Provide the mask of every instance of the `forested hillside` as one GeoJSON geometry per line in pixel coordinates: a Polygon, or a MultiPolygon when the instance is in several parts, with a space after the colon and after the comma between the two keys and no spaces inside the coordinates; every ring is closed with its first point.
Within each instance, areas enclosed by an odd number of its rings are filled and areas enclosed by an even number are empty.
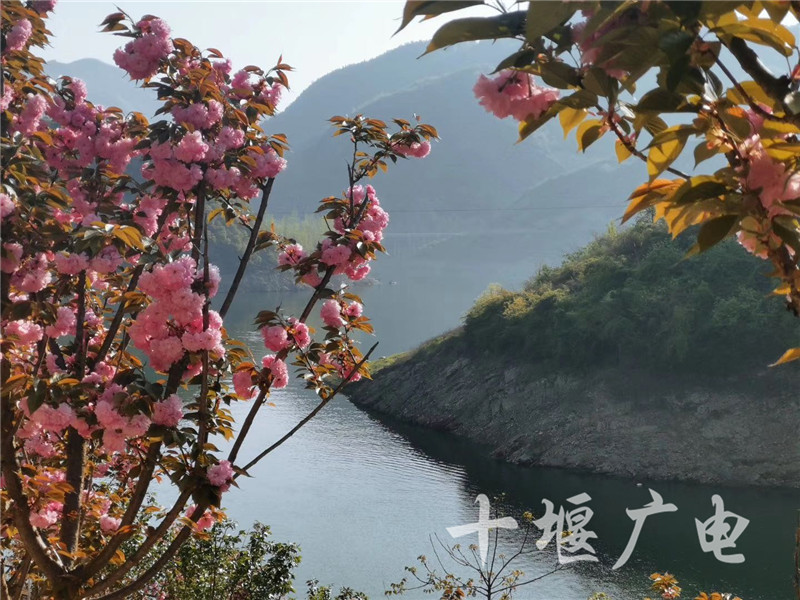
{"type": "Polygon", "coordinates": [[[800,477],[800,451],[795,433],[800,429],[800,364],[767,367],[800,339],[798,319],[780,310],[781,299],[771,296],[765,264],[728,241],[701,255],[684,259],[690,242],[675,241],[647,215],[626,231],[612,230],[565,258],[559,267],[543,267],[518,293],[492,285],[466,314],[462,326],[411,351],[377,362],[375,380],[350,385],[349,396],[358,404],[412,423],[450,431],[486,445],[495,456],[516,462],[583,469],[638,477],[687,479],[732,484],[795,485],[800,477]]]}
{"type": "Polygon", "coordinates": [[[777,359],[783,350],[800,340],[800,325],[795,317],[780,310],[780,299],[770,296],[771,287],[765,263],[744,252],[731,240],[699,256],[684,258],[691,245],[688,235],[674,242],[663,224],[654,225],[648,215],[626,231],[613,229],[566,258],[559,267],[544,267],[517,293],[494,288],[486,292],[467,315],[461,335],[465,348],[479,355],[489,353],[550,368],[580,369],[612,366],[660,371],[738,373],[741,368],[761,368],[777,359]]]}

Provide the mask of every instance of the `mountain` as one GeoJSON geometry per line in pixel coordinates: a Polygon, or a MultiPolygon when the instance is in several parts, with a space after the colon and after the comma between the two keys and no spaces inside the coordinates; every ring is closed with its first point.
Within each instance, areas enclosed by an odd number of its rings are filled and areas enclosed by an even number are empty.
{"type": "Polygon", "coordinates": [[[156,99],[155,91],[141,88],[134,82],[130,80],[125,72],[113,65],[94,59],[87,58],[69,63],[62,63],[55,61],[48,62],[44,69],[50,77],[57,78],[65,75],[82,80],[86,83],[89,95],[89,100],[105,107],[117,106],[126,112],[139,111],[150,119],[161,104],[156,99]]]}
{"type": "MultiPolygon", "coordinates": [[[[516,144],[516,122],[499,120],[482,110],[471,90],[480,73],[489,73],[510,48],[508,44],[469,43],[419,58],[425,43],[412,43],[393,50],[372,60],[338,69],[314,82],[288,107],[265,124],[267,132],[288,134],[291,145],[288,170],[277,180],[269,208],[273,216],[312,213],[321,198],[342,192],[348,182],[344,165],[352,149],[343,137],[333,138],[327,119],[335,114],[363,114],[382,119],[419,117],[438,128],[441,138],[427,159],[402,161],[372,182],[392,219],[385,242],[390,256],[380,261],[372,274],[381,281],[399,281],[415,271],[436,269],[445,278],[460,270],[469,269],[469,284],[463,290],[471,300],[492,281],[519,286],[534,268],[580,246],[621,214],[626,195],[644,178],[643,169],[625,164],[622,169],[608,159],[611,140],[602,139],[586,155],[578,153],[572,140],[564,141],[558,122],[550,123],[522,144],[516,144]],[[593,189],[576,183],[585,181],[597,184],[593,189]]],[[[68,74],[86,80],[91,98],[98,103],[152,114],[158,105],[151,90],[138,89],[114,66],[88,59],[69,64],[49,63],[48,72],[53,76],[68,74]]]]}

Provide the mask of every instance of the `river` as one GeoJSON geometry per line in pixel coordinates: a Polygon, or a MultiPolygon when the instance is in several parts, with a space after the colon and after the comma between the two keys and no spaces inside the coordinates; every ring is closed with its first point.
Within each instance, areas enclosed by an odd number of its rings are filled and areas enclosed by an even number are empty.
{"type": "MultiPolygon", "coordinates": [[[[456,543],[445,528],[477,521],[476,495],[494,496],[505,493],[500,512],[520,520],[522,512],[529,509],[538,517],[543,514],[543,498],[571,510],[566,499],[587,492],[593,516],[585,528],[598,536],[591,541],[599,561],[573,563],[517,592],[518,600],[583,600],[594,592],[605,591],[616,600],[639,599],[649,594],[649,573],[669,571],[679,577],[686,597],[693,598],[700,591],[734,592],[746,600],[788,600],[793,597],[792,578],[793,537],[800,504],[797,490],[723,488],[671,482],[644,482],[561,470],[517,467],[490,459],[484,450],[448,434],[414,428],[372,416],[340,396],[289,441],[250,471],[254,478],[241,480],[241,488],[230,491],[223,500],[229,515],[244,527],[257,520],[270,525],[276,540],[300,543],[303,562],[297,573],[297,590],[303,593],[306,579],[317,578],[324,584],[346,585],[379,599],[390,583],[399,581],[421,553],[433,557],[432,536],[451,546],[456,543]],[[704,521],[714,514],[711,498],[716,493],[724,500],[726,509],[751,521],[733,548],[722,554],[745,554],[744,564],[724,564],[700,548],[694,519],[704,521]],[[679,510],[648,517],[628,564],[617,570],[611,569],[628,542],[634,524],[624,511],[639,508],[651,501],[650,488],[679,510]]],[[[480,290],[455,291],[434,273],[417,275],[420,280],[360,289],[367,314],[373,318],[381,345],[378,356],[404,350],[454,324],[480,290]],[[411,292],[425,285],[429,300],[411,292]]],[[[282,435],[315,406],[317,398],[294,384],[272,395],[273,407],[264,407],[240,455],[243,462],[282,435]]],[[[238,299],[226,324],[231,335],[249,343],[257,357],[264,349],[259,336],[252,328],[252,318],[259,308],[294,310],[304,298],[291,294],[251,294],[238,299]]],[[[554,542],[514,563],[530,579],[558,566],[554,542]]],[[[510,554],[522,540],[521,532],[508,531],[501,538],[501,550],[510,554]]],[[[233,407],[235,417],[242,418],[249,405],[242,403],[233,407]]],[[[404,596],[413,600],[432,597],[415,591],[404,596]]],[[[478,541],[474,535],[459,540],[465,547],[478,541]]]]}

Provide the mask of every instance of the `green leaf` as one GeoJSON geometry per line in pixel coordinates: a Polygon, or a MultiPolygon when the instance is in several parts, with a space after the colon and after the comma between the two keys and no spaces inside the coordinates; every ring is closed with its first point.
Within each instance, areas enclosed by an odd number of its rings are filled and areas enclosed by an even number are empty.
{"type": "Polygon", "coordinates": [[[617,80],[611,77],[602,69],[597,67],[592,67],[584,76],[582,80],[583,87],[589,91],[599,96],[610,97],[615,94],[619,84],[617,80]]]}
{"type": "Polygon", "coordinates": [[[774,232],[784,243],[792,248],[796,253],[800,252],[800,238],[796,226],[792,225],[787,227],[780,223],[783,219],[785,223],[785,218],[780,218],[773,221],[772,228],[774,232]]]}
{"type": "Polygon", "coordinates": [[[754,43],[768,46],[772,48],[786,56],[791,56],[796,43],[794,36],[791,32],[779,23],[775,23],[767,19],[749,19],[745,21],[729,23],[710,29],[711,32],[721,36],[729,37],[737,37],[754,43]]]}
{"type": "Polygon", "coordinates": [[[445,13],[459,10],[469,7],[484,4],[483,0],[442,0],[434,1],[426,0],[422,1],[408,0],[404,7],[402,20],[401,24],[396,33],[404,29],[416,16],[424,16],[428,18],[445,13]]]}
{"type": "Polygon", "coordinates": [[[581,83],[581,78],[578,70],[561,61],[552,61],[539,66],[539,74],[543,81],[549,85],[562,89],[577,86],[581,83]]]}
{"type": "Polygon", "coordinates": [[[718,154],[721,149],[717,146],[709,147],[708,142],[703,141],[696,147],[694,151],[695,167],[704,161],[718,154]]]}
{"type": "Polygon", "coordinates": [[[573,109],[569,107],[564,107],[559,113],[559,120],[563,130],[565,140],[568,136],[569,132],[581,123],[587,114],[587,109],[573,109]]]}
{"type": "Polygon", "coordinates": [[[518,68],[528,66],[534,61],[538,53],[534,50],[525,48],[527,49],[520,50],[503,59],[497,66],[493,72],[496,73],[505,69],[514,67],[518,68]]]}
{"type": "Polygon", "coordinates": [[[576,135],[579,150],[583,152],[602,135],[602,122],[597,119],[592,119],[583,122],[578,128],[576,135]]]}
{"type": "Polygon", "coordinates": [[[709,221],[701,225],[697,238],[697,251],[701,253],[706,251],[733,233],[735,227],[739,219],[738,215],[727,215],[709,221]]]}
{"type": "Polygon", "coordinates": [[[556,102],[556,105],[578,109],[585,108],[590,108],[596,105],[598,100],[597,95],[587,90],[581,89],[570,95],[561,99],[556,102]]]}
{"type": "Polygon", "coordinates": [[[711,176],[695,176],[684,183],[676,192],[672,198],[672,202],[676,205],[682,205],[694,203],[718,197],[729,191],[727,185],[711,176]]]}
{"type": "Polygon", "coordinates": [[[528,9],[525,35],[528,42],[533,42],[537,39],[563,24],[570,19],[579,7],[573,3],[565,2],[552,2],[530,1],[528,9]]]}
{"type": "Polygon", "coordinates": [[[424,55],[439,49],[463,42],[489,39],[510,38],[521,34],[524,30],[525,14],[520,11],[484,18],[467,18],[450,21],[437,30],[427,48],[424,55]]]}
{"type": "Polygon", "coordinates": [[[139,250],[143,250],[145,249],[142,242],[142,234],[135,226],[115,226],[112,235],[120,240],[129,247],[139,250]]]}
{"type": "Polygon", "coordinates": [[[522,141],[554,117],[556,113],[551,106],[551,109],[546,112],[537,119],[521,121],[519,125],[519,138],[517,142],[518,143],[522,141]]]}
{"type": "Polygon", "coordinates": [[[687,104],[684,96],[673,91],[661,88],[655,88],[644,95],[639,102],[633,109],[637,112],[652,112],[656,113],[669,112],[697,112],[696,108],[687,104]]]}
{"type": "Polygon", "coordinates": [[[628,148],[622,140],[617,139],[615,143],[615,150],[619,163],[621,163],[628,159],[632,154],[628,148]]]}

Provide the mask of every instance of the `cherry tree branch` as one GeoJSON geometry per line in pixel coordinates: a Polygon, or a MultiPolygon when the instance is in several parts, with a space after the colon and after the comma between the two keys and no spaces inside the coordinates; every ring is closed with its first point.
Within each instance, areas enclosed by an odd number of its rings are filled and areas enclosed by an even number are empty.
{"type": "MultiPolygon", "coordinates": [[[[249,432],[258,411],[263,404],[269,392],[269,389],[262,389],[259,394],[247,415],[239,433],[228,456],[228,461],[234,464],[243,443],[249,432]]],[[[315,290],[308,302],[301,315],[299,321],[305,323],[318,299],[333,275],[334,267],[328,267],[322,280],[315,290]]],[[[286,357],[287,353],[284,349],[278,356],[286,357]]]]}
{"type": "Polygon", "coordinates": [[[272,188],[274,182],[274,178],[269,178],[262,190],[262,197],[258,212],[256,216],[246,248],[239,262],[238,268],[219,311],[220,317],[224,319],[237,292],[255,246],[269,201],[272,188]]]}
{"type": "Polygon", "coordinates": [[[775,77],[761,62],[756,52],[751,49],[742,38],[732,37],[726,46],[742,67],[764,91],[778,103],[783,104],[784,98],[789,91],[789,80],[785,77],[775,77]]]}
{"type": "MultiPolygon", "coordinates": [[[[144,541],[131,556],[127,557],[125,562],[114,569],[112,573],[105,579],[90,588],[83,593],[87,596],[93,596],[105,591],[121,581],[130,570],[144,559],[152,548],[164,537],[185,506],[191,495],[193,490],[187,487],[181,493],[171,508],[157,528],[145,537],[144,541]]],[[[92,576],[98,570],[92,571],[88,565],[83,575],[92,576]]],[[[108,561],[100,565],[101,569],[108,561]]]]}
{"type": "MultiPolygon", "coordinates": [[[[67,455],[65,482],[71,486],[71,490],[65,494],[63,509],[63,519],[60,531],[60,539],[69,553],[75,553],[78,547],[78,541],[80,529],[81,511],[80,495],[85,464],[85,442],[83,438],[75,428],[71,426],[67,430],[67,438],[66,451],[67,455]]],[[[86,271],[82,270],[79,275],[78,290],[78,301],[76,319],[75,350],[76,363],[75,374],[77,380],[81,381],[84,376],[86,360],[86,334],[85,330],[87,282],[86,271]]],[[[72,556],[65,555],[64,560],[68,567],[72,562],[72,556]]]]}
{"type": "MultiPolygon", "coordinates": [[[[368,351],[360,362],[354,366],[345,379],[341,381],[333,391],[326,397],[305,417],[300,421],[286,434],[273,444],[263,451],[242,468],[246,471],[258,463],[266,456],[284,443],[289,439],[300,429],[315,416],[333,399],[358,371],[359,368],[366,362],[379,343],[377,341],[368,351]]],[[[234,477],[238,477],[238,472],[234,477]]]]}
{"type": "Polygon", "coordinates": [[[65,571],[48,553],[51,549],[45,545],[30,522],[31,513],[19,474],[19,467],[14,446],[13,437],[10,431],[15,421],[9,398],[4,397],[2,403],[2,449],[0,456],[5,489],[12,501],[10,511],[21,541],[24,545],[29,555],[39,569],[50,581],[55,582],[59,581],[65,571]]]}
{"type": "MultiPolygon", "coordinates": [[[[130,595],[141,589],[154,577],[159,573],[168,562],[172,559],[179,549],[192,533],[192,527],[185,525],[178,533],[165,551],[147,570],[131,583],[120,589],[109,594],[96,598],[96,600],[124,600],[130,597],[130,595]]],[[[208,507],[209,503],[205,501],[197,505],[193,514],[189,517],[192,522],[196,523],[208,507]]]]}
{"type": "MultiPolygon", "coordinates": [[[[609,107],[607,122],[610,128],[630,153],[646,163],[648,162],[648,158],[639,150],[635,146],[627,137],[614,120],[614,114],[612,108],[609,107]]],[[[672,167],[668,167],[664,170],[684,179],[690,179],[689,175],[672,167]]],[[[597,108],[602,112],[602,108],[598,106],[597,108]]]]}

